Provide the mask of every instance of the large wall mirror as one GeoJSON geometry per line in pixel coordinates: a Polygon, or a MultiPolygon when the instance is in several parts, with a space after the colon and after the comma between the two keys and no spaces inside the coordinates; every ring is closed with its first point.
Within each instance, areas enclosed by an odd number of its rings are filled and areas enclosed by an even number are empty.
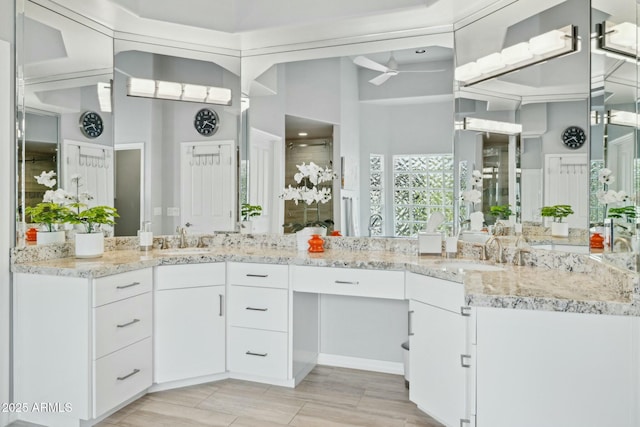
{"type": "Polygon", "coordinates": [[[572,241],[587,247],[589,216],[589,68],[589,7],[580,0],[558,1],[521,0],[456,31],[456,120],[458,124],[455,143],[456,169],[460,174],[460,190],[471,189],[474,169],[483,176],[482,203],[461,203],[460,215],[463,220],[473,211],[482,210],[488,223],[496,219],[490,215],[490,207],[508,204],[517,220],[532,224],[541,223],[540,210],[543,206],[563,204],[571,205],[575,213],[566,218],[576,238],[572,241]],[[555,53],[563,49],[563,35],[568,39],[574,35],[571,26],[575,26],[575,50],[542,61],[544,46],[534,54],[534,38],[555,33],[558,46],[549,48],[555,53]],[[576,143],[571,136],[563,136],[569,128],[577,128],[585,132],[585,138],[576,143]],[[529,43],[526,49],[520,43],[529,43]]]}
{"type": "Polygon", "coordinates": [[[282,224],[304,224],[313,219],[330,219],[346,235],[413,236],[424,227],[432,212],[444,212],[449,226],[453,221],[453,170],[452,147],[453,125],[453,37],[450,32],[434,35],[309,50],[243,57],[243,90],[249,102],[246,131],[248,138],[248,202],[264,207],[259,227],[265,232],[278,233],[294,231],[282,224]],[[297,186],[292,176],[299,170],[295,166],[311,162],[330,168],[338,174],[331,187],[332,202],[317,206],[283,201],[279,197],[287,185],[297,186]]]}
{"type": "Polygon", "coordinates": [[[113,123],[111,110],[110,87],[113,76],[113,42],[108,29],[65,10],[63,15],[35,1],[20,1],[17,5],[18,16],[17,65],[19,96],[18,115],[20,129],[17,148],[18,176],[16,190],[18,230],[24,230],[22,224],[30,222],[24,213],[27,206],[32,206],[40,202],[47,188],[37,183],[34,177],[44,171],[56,171],[60,186],[72,192],[70,178],[76,172],[84,177],[82,191],[91,192],[94,196],[92,203],[113,204],[113,123]],[[98,114],[103,122],[100,134],[81,131],[81,116],[88,113],[98,114]]]}

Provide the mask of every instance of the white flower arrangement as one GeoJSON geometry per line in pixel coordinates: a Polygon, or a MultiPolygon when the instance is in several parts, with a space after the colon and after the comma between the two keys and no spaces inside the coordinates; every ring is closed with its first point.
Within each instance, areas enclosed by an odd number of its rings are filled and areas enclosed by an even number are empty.
{"type": "Polygon", "coordinates": [[[604,205],[621,202],[626,203],[630,202],[631,198],[625,191],[608,190],[609,185],[615,182],[615,177],[610,169],[604,168],[598,171],[598,181],[603,184],[603,189],[596,192],[596,196],[599,202],[604,205]]]}
{"type": "Polygon", "coordinates": [[[463,191],[462,196],[462,201],[465,202],[470,203],[474,205],[479,204],[482,200],[482,193],[476,188],[482,188],[483,179],[482,174],[479,170],[474,170],[472,173],[472,189],[470,190],[463,191]]]}
{"type": "MultiPolygon", "coordinates": [[[[296,188],[289,185],[280,196],[283,200],[293,200],[297,206],[298,202],[303,202],[309,205],[316,203],[318,206],[320,203],[324,204],[331,200],[331,186],[319,188],[319,184],[331,181],[336,178],[336,174],[328,167],[322,168],[311,161],[309,164],[296,165],[299,171],[294,176],[294,180],[300,185],[296,188]]],[[[319,208],[316,212],[317,216],[316,220],[305,224],[299,224],[295,223],[285,224],[285,227],[290,227],[294,231],[299,231],[305,227],[314,226],[321,226],[326,228],[334,224],[330,218],[321,222],[319,208]]]]}

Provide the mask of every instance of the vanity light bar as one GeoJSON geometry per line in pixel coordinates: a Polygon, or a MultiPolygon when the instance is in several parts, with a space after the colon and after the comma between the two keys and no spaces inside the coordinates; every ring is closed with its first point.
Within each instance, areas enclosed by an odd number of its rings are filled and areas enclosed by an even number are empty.
{"type": "Polygon", "coordinates": [[[100,108],[101,112],[112,112],[111,89],[111,83],[97,82],[97,91],[100,108]]]}
{"type": "Polygon", "coordinates": [[[577,27],[573,25],[568,26],[533,37],[527,42],[522,42],[504,49],[500,52],[496,52],[455,68],[455,78],[463,87],[468,86],[509,73],[557,57],[578,51],[579,47],[577,32],[577,27]]]}
{"type": "Polygon", "coordinates": [[[605,21],[600,24],[596,24],[598,47],[605,51],[631,58],[637,61],[638,51],[638,38],[640,35],[640,29],[635,24],[628,22],[624,22],[620,24],[615,24],[609,21],[605,21]]]}
{"type": "Polygon", "coordinates": [[[514,135],[522,133],[522,125],[520,124],[505,122],[481,119],[469,117],[465,117],[463,123],[463,129],[466,130],[495,133],[501,134],[514,135]]]}
{"type": "Polygon", "coordinates": [[[631,127],[638,128],[640,123],[640,115],[636,113],[627,111],[617,110],[609,110],[607,113],[607,123],[610,124],[625,126],[631,127]]]}
{"type": "Polygon", "coordinates": [[[205,103],[230,106],[232,102],[232,94],[231,89],[190,84],[129,77],[127,87],[127,96],[161,99],[176,100],[191,102],[205,103]]]}

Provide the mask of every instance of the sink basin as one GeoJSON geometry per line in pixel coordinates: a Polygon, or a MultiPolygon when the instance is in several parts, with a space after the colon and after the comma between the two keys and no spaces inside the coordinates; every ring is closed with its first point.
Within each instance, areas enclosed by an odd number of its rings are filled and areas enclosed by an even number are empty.
{"type": "Polygon", "coordinates": [[[551,250],[581,254],[589,254],[589,247],[586,245],[581,246],[577,245],[559,244],[551,243],[553,244],[532,244],[530,247],[536,249],[551,250]]]}
{"type": "Polygon", "coordinates": [[[447,262],[442,264],[442,268],[449,270],[457,270],[480,271],[502,271],[505,269],[503,267],[495,265],[478,263],[470,261],[466,262],[461,260],[460,262],[447,262]]]}
{"type": "Polygon", "coordinates": [[[160,253],[161,255],[174,256],[180,256],[197,255],[209,253],[211,250],[208,248],[185,248],[183,249],[177,249],[161,250],[160,253]]]}

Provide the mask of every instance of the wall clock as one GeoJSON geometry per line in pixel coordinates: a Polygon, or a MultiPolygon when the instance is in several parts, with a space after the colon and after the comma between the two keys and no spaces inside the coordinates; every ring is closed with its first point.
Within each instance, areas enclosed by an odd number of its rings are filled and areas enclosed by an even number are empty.
{"type": "Polygon", "coordinates": [[[87,111],[82,113],[80,117],[79,124],[80,129],[84,136],[88,138],[97,138],[103,133],[104,129],[104,125],[103,121],[101,117],[98,113],[91,111],[87,111]]]}
{"type": "Polygon", "coordinates": [[[562,140],[566,147],[573,149],[577,149],[583,146],[586,141],[586,135],[585,131],[581,128],[577,126],[569,126],[563,131],[561,136],[562,140]]]}
{"type": "Polygon", "coordinates": [[[197,112],[195,117],[194,124],[195,128],[201,135],[206,136],[211,136],[216,133],[219,127],[219,118],[216,112],[212,110],[207,108],[203,108],[197,112]]]}

